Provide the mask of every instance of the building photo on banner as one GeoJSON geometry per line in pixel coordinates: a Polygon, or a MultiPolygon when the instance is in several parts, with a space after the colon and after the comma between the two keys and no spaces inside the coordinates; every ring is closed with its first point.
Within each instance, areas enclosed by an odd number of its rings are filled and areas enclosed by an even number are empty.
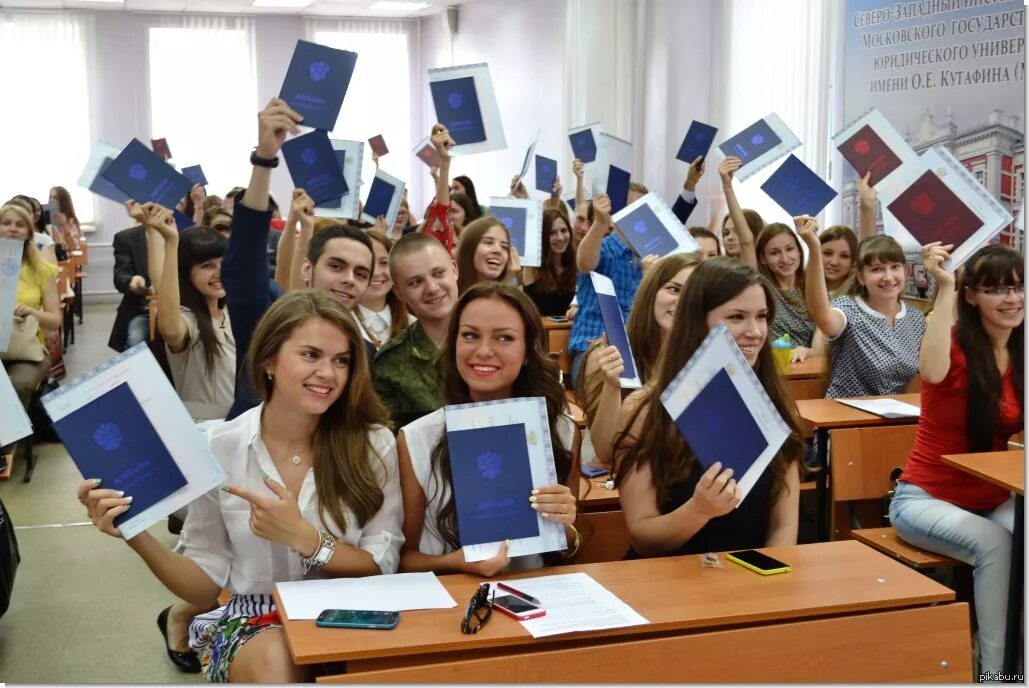
{"type": "MultiPolygon", "coordinates": [[[[1023,223],[1025,102],[1025,8],[1021,0],[1006,0],[990,3],[899,3],[889,0],[846,0],[844,74],[844,120],[849,123],[875,107],[919,155],[937,145],[943,145],[1014,218],[1014,222],[1003,229],[996,240],[1020,251],[1024,249],[1023,223]]],[[[843,223],[854,228],[858,225],[858,180],[853,168],[843,162],[843,223]]],[[[904,244],[908,259],[908,294],[926,296],[928,281],[917,244],[904,244]]],[[[884,231],[883,216],[881,207],[877,213],[877,229],[884,231]]]]}

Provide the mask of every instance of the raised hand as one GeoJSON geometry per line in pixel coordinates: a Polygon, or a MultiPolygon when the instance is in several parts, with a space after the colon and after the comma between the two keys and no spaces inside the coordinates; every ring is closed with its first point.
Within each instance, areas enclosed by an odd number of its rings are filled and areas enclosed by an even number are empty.
{"type": "Polygon", "coordinates": [[[510,186],[510,196],[517,198],[528,198],[528,194],[526,189],[519,176],[515,175],[512,179],[510,186]]]}
{"type": "Polygon", "coordinates": [[[600,194],[593,199],[594,214],[596,222],[602,225],[610,225],[611,221],[611,214],[612,204],[610,198],[607,194],[600,194]]]}
{"type": "Polygon", "coordinates": [[[99,488],[100,481],[96,479],[90,479],[81,482],[77,490],[77,498],[85,508],[91,521],[98,530],[113,537],[123,539],[123,535],[113,523],[114,518],[128,511],[131,506],[132,496],[125,496],[123,491],[99,488]]]}
{"type": "Polygon", "coordinates": [[[815,217],[805,215],[793,217],[794,224],[798,234],[811,250],[820,250],[819,240],[817,235],[818,229],[818,223],[815,217]]]}
{"type": "Polygon", "coordinates": [[[142,206],[146,219],[145,223],[146,227],[154,229],[165,239],[176,238],[178,234],[177,228],[172,211],[154,202],[148,202],[142,206]]]}
{"type": "Polygon", "coordinates": [[[598,361],[603,377],[605,384],[613,388],[620,389],[621,385],[620,376],[624,371],[625,368],[623,359],[617,347],[613,346],[607,346],[596,354],[599,358],[598,361]]]}
{"type": "Polygon", "coordinates": [[[190,190],[189,195],[195,206],[200,206],[206,197],[206,190],[201,184],[194,184],[190,190]]]}
{"type": "Polygon", "coordinates": [[[291,214],[300,222],[302,232],[313,228],[315,217],[315,204],[309,195],[302,189],[297,188],[293,190],[291,201],[291,214]]]}
{"type": "Polygon", "coordinates": [[[286,133],[299,134],[298,124],[303,121],[302,115],[290,108],[286,102],[278,98],[272,98],[264,109],[258,113],[258,135],[257,156],[264,158],[272,158],[276,157],[286,137],[286,133]]]}
{"type": "Polygon", "coordinates": [[[552,198],[560,198],[563,192],[563,186],[561,182],[559,175],[555,180],[555,183],[552,189],[551,194],[552,198]]]}
{"type": "Polygon", "coordinates": [[[437,123],[432,127],[431,141],[442,161],[449,161],[451,158],[449,151],[455,143],[453,139],[444,125],[437,123]]]}
{"type": "Polygon", "coordinates": [[[946,287],[953,288],[955,284],[955,276],[943,267],[944,263],[950,258],[949,251],[954,248],[952,244],[944,245],[940,242],[932,242],[922,247],[923,257],[923,264],[927,272],[936,282],[939,288],[946,287]]]}
{"type": "Polygon", "coordinates": [[[662,257],[655,254],[648,254],[642,258],[640,266],[642,274],[646,274],[662,257]]]}
{"type": "Polygon", "coordinates": [[[581,180],[584,174],[584,163],[580,159],[576,158],[573,162],[573,173],[575,177],[581,180]]]}
{"type": "Polygon", "coordinates": [[[871,206],[875,205],[877,197],[877,191],[868,183],[870,178],[871,173],[870,171],[858,179],[857,185],[859,201],[862,205],[871,206]]]}
{"type": "Polygon", "coordinates": [[[530,496],[530,501],[533,509],[537,510],[544,519],[568,525],[574,524],[577,512],[577,499],[568,486],[561,484],[550,484],[533,490],[530,496]]]}
{"type": "Polygon", "coordinates": [[[686,179],[684,183],[684,188],[689,191],[694,191],[705,170],[704,163],[704,157],[699,156],[691,162],[688,169],[686,179]]]}
{"type": "Polygon", "coordinates": [[[695,487],[694,494],[687,503],[692,504],[699,514],[708,519],[715,518],[730,513],[740,501],[739,492],[736,482],[732,477],[733,473],[732,469],[722,470],[722,462],[715,462],[702,476],[695,487]]]}
{"type": "Polygon", "coordinates": [[[723,185],[730,184],[736,171],[742,167],[742,160],[737,157],[731,156],[726,158],[719,164],[718,169],[719,174],[722,180],[723,185]]]}

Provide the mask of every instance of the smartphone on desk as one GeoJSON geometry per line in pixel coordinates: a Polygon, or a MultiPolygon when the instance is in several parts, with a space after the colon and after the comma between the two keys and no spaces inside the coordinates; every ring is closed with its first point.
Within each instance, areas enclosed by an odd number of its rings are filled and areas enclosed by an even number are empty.
{"type": "Polygon", "coordinates": [[[787,564],[755,550],[745,550],[728,553],[726,556],[730,561],[763,575],[771,575],[781,573],[789,572],[792,568],[787,564]]]}
{"type": "Polygon", "coordinates": [[[493,601],[494,607],[500,612],[517,620],[526,620],[545,616],[546,610],[540,606],[521,597],[511,594],[496,596],[493,601]]]}
{"type": "Polygon", "coordinates": [[[610,473],[609,469],[599,466],[584,464],[580,464],[581,474],[587,478],[593,478],[609,474],[610,473]]]}
{"type": "Polygon", "coordinates": [[[401,613],[393,611],[386,612],[378,611],[327,609],[320,613],[315,624],[322,627],[374,629],[387,630],[396,627],[401,613]]]}

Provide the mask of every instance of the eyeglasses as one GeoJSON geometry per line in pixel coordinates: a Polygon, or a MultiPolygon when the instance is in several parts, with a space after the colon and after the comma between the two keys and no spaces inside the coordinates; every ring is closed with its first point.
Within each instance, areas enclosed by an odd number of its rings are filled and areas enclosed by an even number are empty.
{"type": "Polygon", "coordinates": [[[480,585],[468,604],[461,626],[462,633],[469,634],[475,634],[487,623],[492,614],[495,591],[490,596],[490,586],[487,582],[480,585]]]}
{"type": "Polygon", "coordinates": [[[1013,285],[983,288],[975,287],[970,287],[974,292],[992,297],[1005,297],[1010,295],[1019,296],[1024,296],[1024,283],[1017,285],[1013,285]]]}

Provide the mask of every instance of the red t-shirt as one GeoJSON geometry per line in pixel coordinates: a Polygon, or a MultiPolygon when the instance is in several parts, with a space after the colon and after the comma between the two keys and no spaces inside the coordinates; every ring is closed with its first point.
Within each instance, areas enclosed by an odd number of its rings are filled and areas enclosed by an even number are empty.
{"type": "Polygon", "coordinates": [[[456,241],[456,235],[449,222],[449,206],[437,203],[434,198],[427,211],[423,231],[437,238],[443,245],[449,253],[453,253],[456,241]]]}
{"type": "MultiPolygon", "coordinates": [[[[921,394],[921,412],[914,445],[900,479],[919,487],[935,497],[969,510],[993,510],[1009,499],[1009,491],[943,463],[940,459],[940,455],[968,453],[966,432],[967,388],[968,381],[965,355],[952,333],[950,368],[944,380],[936,384],[923,382],[921,394]]],[[[1021,430],[1023,409],[1017,396],[1010,366],[1003,377],[998,428],[993,438],[992,451],[1006,450],[1009,437],[1021,430]]]]}

